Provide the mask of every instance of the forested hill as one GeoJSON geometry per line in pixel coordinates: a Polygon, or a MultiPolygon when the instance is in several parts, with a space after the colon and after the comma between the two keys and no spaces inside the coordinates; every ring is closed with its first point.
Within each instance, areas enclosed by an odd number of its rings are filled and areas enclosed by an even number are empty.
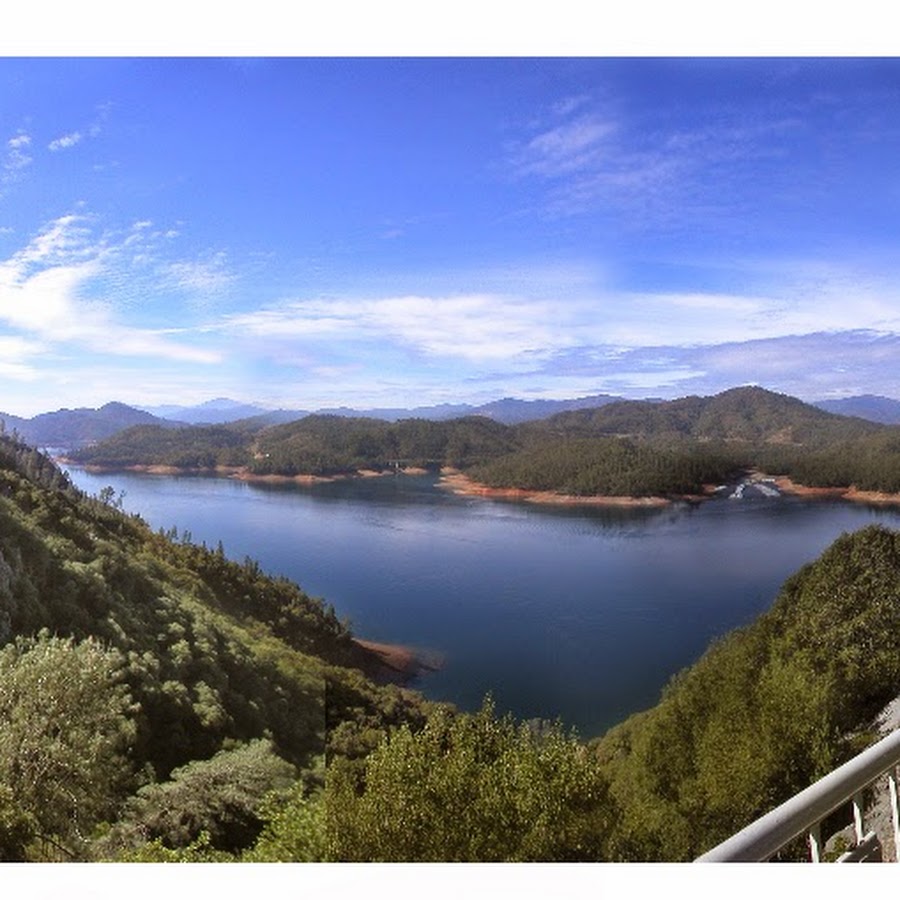
{"type": "Polygon", "coordinates": [[[531,425],[529,430],[571,436],[621,436],[660,439],[689,439],[697,441],[735,441],[753,444],[768,443],[793,444],[818,447],[875,434],[883,429],[879,424],[852,417],[827,412],[792,397],[756,387],[743,387],[729,390],[710,397],[693,396],[666,402],[636,401],[620,401],[598,408],[564,412],[531,425]]]}
{"type": "Polygon", "coordinates": [[[809,485],[856,487],[862,490],[894,492],[900,490],[900,428],[829,413],[793,398],[751,386],[727,391],[713,397],[690,397],[667,402],[625,401],[559,414],[548,419],[508,426],[477,415],[441,422],[413,418],[392,422],[375,419],[313,414],[291,423],[268,427],[254,419],[219,426],[166,429],[149,425],[132,428],[71,455],[75,462],[105,467],[168,466],[185,469],[240,468],[250,475],[323,476],[353,474],[361,470],[391,471],[410,467],[456,467],[490,487],[546,491],[575,495],[682,496],[702,493],[705,485],[718,483],[752,467],[790,476],[809,485]]]}
{"type": "Polygon", "coordinates": [[[99,466],[164,465],[186,468],[212,468],[216,466],[245,466],[250,473],[261,475],[334,475],[372,468],[465,466],[506,453],[517,446],[515,430],[482,417],[469,417],[441,422],[414,418],[391,423],[379,419],[316,414],[287,424],[266,427],[253,419],[222,426],[194,427],[172,430],[154,426],[141,426],[126,430],[105,441],[71,455],[75,461],[99,466]]]}

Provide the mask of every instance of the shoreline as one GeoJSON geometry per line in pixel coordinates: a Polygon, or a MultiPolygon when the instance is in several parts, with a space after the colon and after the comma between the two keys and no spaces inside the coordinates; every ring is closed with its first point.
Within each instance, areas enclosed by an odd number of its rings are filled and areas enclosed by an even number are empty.
{"type": "MultiPolygon", "coordinates": [[[[573,506],[578,505],[624,507],[659,508],[670,506],[674,502],[671,498],[653,496],[649,497],[610,496],[604,495],[587,495],[583,496],[562,494],[552,491],[541,491],[516,488],[495,488],[474,481],[462,473],[454,470],[444,469],[437,486],[461,496],[474,496],[489,499],[503,499],[549,505],[573,506]]],[[[689,502],[705,499],[702,495],[679,498],[689,502]]]]}
{"type": "MultiPolygon", "coordinates": [[[[596,506],[626,508],[663,508],[677,502],[700,503],[714,498],[715,485],[704,485],[704,493],[670,497],[658,496],[639,497],[602,495],[569,495],[547,490],[493,487],[476,482],[457,469],[443,466],[436,486],[461,496],[506,500],[546,505],[573,506],[596,506]]],[[[244,466],[184,467],[156,464],[138,464],[118,466],[82,463],[60,455],[55,461],[95,474],[126,472],[154,475],[201,475],[227,478],[250,483],[313,485],[355,479],[379,478],[394,475],[427,475],[429,470],[418,467],[379,470],[365,469],[332,475],[300,474],[296,475],[254,474],[244,466]]],[[[900,494],[861,490],[852,485],[841,487],[819,487],[803,485],[784,475],[770,475],[754,470],[749,480],[770,480],[781,494],[808,499],[840,500],[879,506],[900,505],[900,494]]]]}
{"type": "Polygon", "coordinates": [[[891,493],[861,490],[852,485],[847,487],[811,487],[796,483],[786,476],[775,476],[773,480],[777,488],[784,494],[812,499],[834,499],[874,505],[900,505],[900,493],[891,493]]]}
{"type": "Polygon", "coordinates": [[[381,677],[391,681],[399,681],[403,685],[424,673],[439,671],[444,661],[439,656],[405,645],[379,642],[353,637],[352,642],[370,655],[380,670],[381,677]]]}
{"type": "Polygon", "coordinates": [[[173,476],[182,475],[199,475],[228,478],[241,481],[255,483],[311,485],[360,478],[384,477],[397,474],[414,475],[428,474],[426,469],[411,467],[396,470],[392,469],[381,470],[361,469],[354,472],[329,475],[300,474],[296,475],[264,474],[256,474],[249,471],[243,466],[185,467],[157,464],[109,465],[82,463],[64,456],[54,458],[56,462],[81,469],[92,474],[102,474],[120,472],[132,472],[140,474],[173,476]]]}

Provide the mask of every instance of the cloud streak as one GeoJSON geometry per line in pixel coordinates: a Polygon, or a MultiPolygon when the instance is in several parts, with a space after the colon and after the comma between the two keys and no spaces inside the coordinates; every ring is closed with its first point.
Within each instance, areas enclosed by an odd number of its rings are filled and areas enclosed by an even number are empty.
{"type": "Polygon", "coordinates": [[[506,163],[514,178],[544,184],[543,209],[552,217],[578,216],[589,213],[604,213],[633,228],[651,231],[678,229],[690,220],[720,219],[754,203],[756,166],[780,159],[789,167],[791,143],[804,134],[804,121],[799,111],[766,107],[764,100],[741,107],[706,110],[694,128],[659,115],[651,122],[623,112],[624,105],[585,96],[563,99],[551,107],[552,125],[545,121],[528,131],[511,150],[506,163]]]}
{"type": "Polygon", "coordinates": [[[345,342],[390,340],[426,356],[458,357],[473,362],[511,358],[571,344],[574,338],[554,323],[560,313],[550,302],[525,300],[499,295],[468,294],[448,297],[435,297],[411,295],[385,298],[294,301],[253,313],[228,317],[222,326],[227,332],[260,338],[296,339],[307,342],[339,340],[345,342]]]}
{"type": "MultiPolygon", "coordinates": [[[[86,299],[85,295],[90,284],[103,274],[109,248],[101,243],[94,244],[88,241],[88,230],[83,219],[70,214],[53,221],[25,247],[0,264],[0,322],[13,331],[29,335],[45,346],[74,344],[94,353],[124,356],[146,356],[193,363],[214,363],[221,358],[219,353],[174,342],[165,331],[142,329],[122,324],[104,301],[86,299]]],[[[37,347],[26,343],[18,343],[19,348],[37,347]]]]}

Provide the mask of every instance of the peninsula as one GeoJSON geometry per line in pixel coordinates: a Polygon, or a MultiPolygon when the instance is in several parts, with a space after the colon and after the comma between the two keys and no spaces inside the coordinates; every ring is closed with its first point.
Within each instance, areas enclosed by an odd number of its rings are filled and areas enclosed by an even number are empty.
{"type": "Polygon", "coordinates": [[[863,502],[894,503],[900,490],[900,427],[829,413],[794,398],[753,387],[733,389],[711,397],[688,397],[668,402],[618,401],[595,407],[566,411],[544,419],[507,426],[480,415],[440,421],[411,418],[390,422],[379,419],[316,414],[273,427],[253,418],[223,425],[175,428],[140,424],[66,455],[68,462],[98,470],[128,469],[152,473],[192,472],[263,481],[308,484],[338,479],[421,472],[442,473],[441,484],[455,492],[539,503],[660,506],[670,502],[703,500],[715,494],[715,485],[740,482],[751,471],[769,472],[781,478],[780,492],[838,496],[863,502]]]}

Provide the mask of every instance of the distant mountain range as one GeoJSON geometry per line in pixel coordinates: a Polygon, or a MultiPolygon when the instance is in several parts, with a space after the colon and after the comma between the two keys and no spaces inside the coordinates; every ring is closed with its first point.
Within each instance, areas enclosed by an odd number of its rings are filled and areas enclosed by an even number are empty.
{"type": "Polygon", "coordinates": [[[30,419],[10,415],[0,412],[0,421],[7,433],[17,432],[23,440],[34,446],[71,449],[83,446],[109,437],[133,425],[154,424],[177,428],[181,424],[157,417],[149,413],[118,402],[111,402],[98,409],[87,408],[67,409],[39,414],[30,419]]]}
{"type": "Polygon", "coordinates": [[[505,398],[482,405],[460,404],[443,404],[410,408],[380,408],[358,409],[346,407],[329,407],[312,410],[272,410],[259,405],[242,403],[225,398],[219,398],[194,406],[166,406],[144,407],[145,411],[160,418],[191,424],[220,424],[250,418],[265,420],[265,424],[282,424],[299,419],[311,414],[365,417],[394,421],[406,418],[419,418],[436,421],[443,421],[470,415],[482,415],[504,424],[512,424],[549,417],[560,412],[583,408],[594,408],[623,399],[614,395],[598,394],[584,397],[564,400],[528,400],[505,398]]]}
{"type": "Polygon", "coordinates": [[[862,395],[842,399],[822,401],[812,404],[823,410],[847,416],[853,416],[884,424],[900,424],[900,401],[876,395],[862,395]]]}
{"type": "MultiPolygon", "coordinates": [[[[482,415],[504,424],[518,424],[522,422],[548,418],[562,412],[583,409],[599,408],[625,398],[607,394],[596,394],[578,398],[558,400],[525,400],[508,397],[480,405],[448,403],[410,408],[395,407],[360,409],[346,407],[320,408],[315,410],[287,409],[272,410],[257,404],[248,404],[222,398],[193,406],[172,406],[144,407],[145,411],[161,418],[191,424],[221,424],[247,418],[258,418],[268,424],[284,424],[314,413],[352,417],[367,417],[395,421],[406,418],[419,418],[436,421],[442,421],[469,415],[482,415]]],[[[824,400],[809,404],[825,411],[847,416],[853,416],[884,424],[900,424],[900,400],[874,395],[861,395],[837,400],[824,400]]],[[[660,399],[650,399],[643,402],[660,403],[660,399]]]]}
{"type": "MultiPolygon", "coordinates": [[[[219,398],[198,405],[190,406],[166,405],[140,409],[117,402],[111,402],[99,408],[62,409],[26,418],[0,412],[0,422],[8,433],[16,431],[23,440],[35,446],[65,449],[76,449],[107,438],[134,425],[160,425],[166,427],[182,427],[186,425],[216,425],[245,420],[255,427],[285,424],[311,415],[309,410],[272,410],[260,405],[243,403],[226,398],[219,398]]],[[[317,409],[317,414],[351,417],[365,417],[394,421],[406,418],[418,418],[443,421],[470,415],[482,415],[504,424],[513,424],[547,417],[567,410],[598,407],[621,398],[601,394],[577,399],[555,401],[506,398],[479,406],[464,404],[449,404],[412,408],[378,408],[359,410],[346,407],[317,409]]]]}
{"type": "MultiPolygon", "coordinates": [[[[194,406],[166,405],[141,408],[146,412],[158,418],[185,424],[220,424],[263,415],[276,415],[280,414],[258,405],[243,403],[225,398],[219,398],[194,406]]],[[[295,414],[284,411],[287,416],[300,417],[308,413],[300,411],[295,414]]]]}
{"type": "MultiPolygon", "coordinates": [[[[26,441],[35,446],[74,449],[105,439],[131,426],[156,424],[166,427],[180,427],[186,425],[213,425],[245,420],[255,428],[283,424],[303,418],[313,412],[308,410],[269,409],[261,405],[244,403],[225,398],[219,398],[197,405],[190,406],[168,405],[140,409],[117,402],[111,402],[99,408],[62,409],[25,418],[0,412],[0,421],[7,432],[16,431],[26,441]]],[[[545,419],[566,412],[595,409],[621,402],[623,398],[606,394],[597,394],[583,397],[563,400],[529,400],[505,398],[481,405],[461,404],[443,404],[410,408],[385,408],[353,409],[346,407],[316,409],[314,413],[347,417],[365,417],[394,421],[409,418],[443,421],[470,415],[483,416],[507,425],[545,419]]],[[[809,404],[824,411],[885,424],[900,424],[900,401],[876,395],[863,395],[837,400],[828,400],[809,404]]],[[[654,399],[642,402],[658,404],[662,401],[654,399]]]]}

